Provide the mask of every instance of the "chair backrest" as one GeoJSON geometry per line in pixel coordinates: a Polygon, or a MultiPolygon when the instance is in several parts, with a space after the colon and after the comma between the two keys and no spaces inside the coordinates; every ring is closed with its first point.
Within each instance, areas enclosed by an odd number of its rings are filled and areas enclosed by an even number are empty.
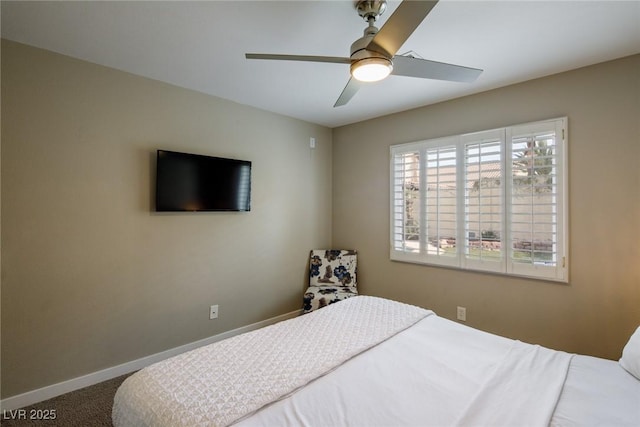
{"type": "Polygon", "coordinates": [[[357,252],[354,250],[312,250],[310,256],[310,269],[309,286],[329,286],[334,287],[338,286],[357,287],[357,252]]]}

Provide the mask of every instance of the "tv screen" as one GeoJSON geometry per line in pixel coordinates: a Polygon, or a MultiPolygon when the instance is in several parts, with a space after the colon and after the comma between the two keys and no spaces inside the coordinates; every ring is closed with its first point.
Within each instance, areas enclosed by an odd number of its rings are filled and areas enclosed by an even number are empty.
{"type": "Polygon", "coordinates": [[[251,162],[247,161],[175,152],[162,150],[157,150],[156,202],[156,211],[250,211],[251,175],[251,162]]]}

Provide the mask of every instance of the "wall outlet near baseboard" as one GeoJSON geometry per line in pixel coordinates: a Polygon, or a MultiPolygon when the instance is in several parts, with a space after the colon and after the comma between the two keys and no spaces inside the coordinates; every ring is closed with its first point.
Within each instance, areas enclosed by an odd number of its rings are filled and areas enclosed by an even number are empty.
{"type": "Polygon", "coordinates": [[[466,321],[466,308],[464,307],[458,306],[457,309],[457,319],[461,321],[466,321]]]}
{"type": "Polygon", "coordinates": [[[210,308],[209,319],[214,319],[218,318],[218,305],[211,305],[210,308]]]}

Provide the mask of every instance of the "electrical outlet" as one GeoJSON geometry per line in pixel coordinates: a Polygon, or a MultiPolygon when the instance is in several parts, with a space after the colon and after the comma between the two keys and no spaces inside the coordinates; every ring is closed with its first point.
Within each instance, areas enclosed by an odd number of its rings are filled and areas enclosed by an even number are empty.
{"type": "Polygon", "coordinates": [[[310,137],[309,144],[310,144],[310,148],[312,148],[312,149],[316,147],[316,139],[314,137],[310,137]]]}
{"type": "Polygon", "coordinates": [[[218,318],[218,305],[211,305],[210,308],[209,318],[211,319],[215,319],[218,318]]]}
{"type": "Polygon", "coordinates": [[[466,308],[464,307],[458,306],[457,309],[457,319],[461,321],[466,321],[466,308]]]}

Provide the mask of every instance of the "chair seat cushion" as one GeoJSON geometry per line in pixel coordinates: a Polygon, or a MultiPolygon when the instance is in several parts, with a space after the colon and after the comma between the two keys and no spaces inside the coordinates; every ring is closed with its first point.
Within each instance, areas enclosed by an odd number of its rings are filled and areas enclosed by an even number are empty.
{"type": "Polygon", "coordinates": [[[310,286],[306,291],[303,298],[304,302],[303,309],[305,314],[314,310],[342,300],[354,296],[358,295],[357,289],[354,287],[340,286],[328,286],[310,286]]]}

